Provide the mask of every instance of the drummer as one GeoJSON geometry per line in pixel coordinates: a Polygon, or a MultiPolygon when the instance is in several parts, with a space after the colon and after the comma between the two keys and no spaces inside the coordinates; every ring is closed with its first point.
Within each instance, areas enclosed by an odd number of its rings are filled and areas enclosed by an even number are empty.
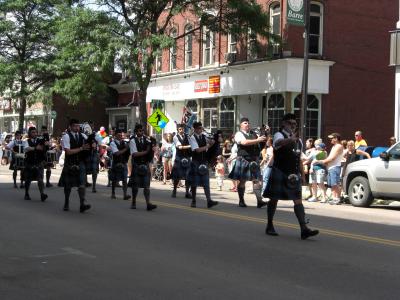
{"type": "Polygon", "coordinates": [[[24,188],[24,178],[23,174],[24,166],[24,159],[25,155],[23,149],[22,133],[20,131],[16,131],[15,134],[14,140],[12,140],[7,146],[6,144],[6,149],[12,151],[12,158],[9,169],[14,171],[13,172],[13,176],[14,188],[17,188],[17,184],[16,182],[18,169],[20,172],[20,188],[24,188]]]}

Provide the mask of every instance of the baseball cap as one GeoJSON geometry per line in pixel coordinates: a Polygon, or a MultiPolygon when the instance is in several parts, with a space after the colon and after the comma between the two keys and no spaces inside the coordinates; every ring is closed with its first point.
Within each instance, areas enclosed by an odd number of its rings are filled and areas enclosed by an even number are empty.
{"type": "Polygon", "coordinates": [[[341,135],[338,133],[332,133],[329,135],[328,136],[329,139],[336,138],[339,140],[341,139],[341,135]]]}
{"type": "Polygon", "coordinates": [[[323,143],[318,143],[320,144],[316,144],[315,147],[317,149],[325,149],[326,145],[323,143]]]}

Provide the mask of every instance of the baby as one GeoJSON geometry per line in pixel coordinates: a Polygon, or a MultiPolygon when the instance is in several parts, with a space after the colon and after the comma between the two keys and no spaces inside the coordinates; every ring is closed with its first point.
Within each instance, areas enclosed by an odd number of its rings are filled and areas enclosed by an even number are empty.
{"type": "Polygon", "coordinates": [[[219,191],[222,191],[224,176],[225,178],[225,168],[224,159],[222,155],[219,155],[217,158],[217,163],[215,168],[215,172],[217,181],[217,184],[219,191]]]}

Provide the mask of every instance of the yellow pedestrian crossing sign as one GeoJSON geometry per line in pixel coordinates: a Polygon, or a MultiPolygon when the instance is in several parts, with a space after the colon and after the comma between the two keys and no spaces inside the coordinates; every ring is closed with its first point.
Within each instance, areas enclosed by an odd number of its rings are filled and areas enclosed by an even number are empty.
{"type": "Polygon", "coordinates": [[[165,115],[160,109],[155,109],[152,114],[148,117],[148,123],[155,129],[157,133],[161,132],[165,127],[169,121],[169,120],[165,115]]]}

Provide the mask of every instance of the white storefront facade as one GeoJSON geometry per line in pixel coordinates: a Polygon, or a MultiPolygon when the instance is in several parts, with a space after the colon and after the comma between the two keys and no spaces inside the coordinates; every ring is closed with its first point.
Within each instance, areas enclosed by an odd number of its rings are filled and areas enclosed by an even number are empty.
{"type": "MultiPolygon", "coordinates": [[[[158,77],[154,77],[147,91],[147,102],[158,100],[165,101],[164,112],[170,120],[165,129],[165,133],[175,131],[175,123],[181,123],[184,107],[189,108],[203,124],[207,131],[213,131],[220,129],[227,133],[236,131],[241,117],[249,117],[252,126],[256,127],[267,123],[274,131],[278,129],[282,115],[287,112],[296,112],[300,107],[300,98],[303,67],[303,59],[288,58],[277,60],[217,67],[158,77]]],[[[309,77],[309,99],[308,103],[309,123],[309,136],[319,136],[321,128],[321,120],[322,94],[329,94],[329,71],[334,62],[321,60],[310,60],[309,77]]]]}

